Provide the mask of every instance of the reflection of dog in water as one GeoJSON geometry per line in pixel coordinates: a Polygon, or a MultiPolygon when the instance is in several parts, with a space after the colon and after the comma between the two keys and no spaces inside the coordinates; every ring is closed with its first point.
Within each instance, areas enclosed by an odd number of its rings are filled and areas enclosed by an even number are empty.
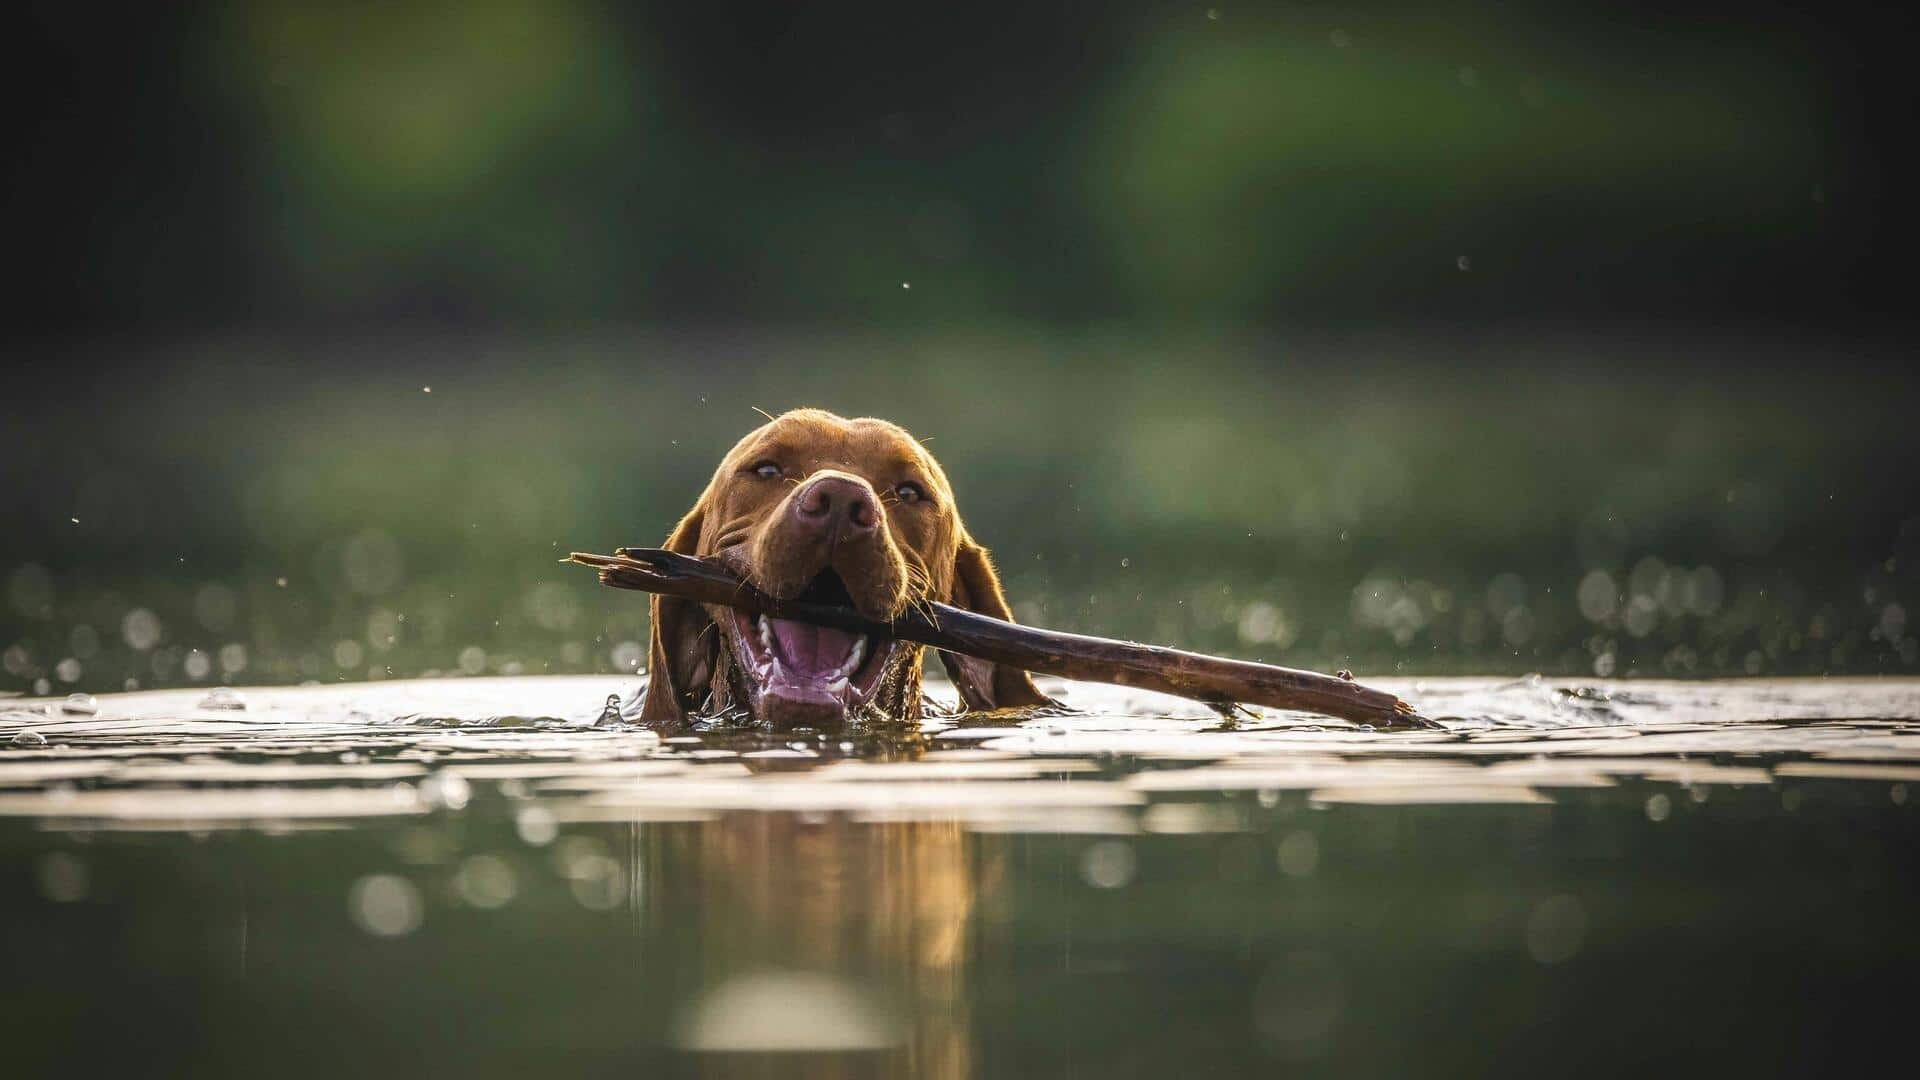
{"type": "Polygon", "coordinates": [[[839,817],[811,825],[790,814],[738,814],[698,826],[692,857],[697,862],[709,990],[682,1020],[676,1037],[689,1050],[778,1052],[777,1075],[964,1077],[972,1072],[967,976],[971,929],[978,896],[967,832],[956,822],[853,823],[839,817]]]}

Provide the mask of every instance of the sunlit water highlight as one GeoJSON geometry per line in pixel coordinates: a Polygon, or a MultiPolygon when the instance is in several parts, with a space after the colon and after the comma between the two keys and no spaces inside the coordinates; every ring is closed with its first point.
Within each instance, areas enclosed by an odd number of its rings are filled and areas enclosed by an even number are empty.
{"type": "Polygon", "coordinates": [[[721,728],[664,740],[627,722],[638,679],[582,676],[176,691],[0,701],[0,818],[8,956],[33,978],[5,991],[33,1063],[104,1061],[200,1071],[328,1072],[358,1059],[378,1071],[510,1073],[555,1066],[828,1075],[1257,1072],[1293,1062],[1364,1071],[1489,1071],[1516,1053],[1605,1072],[1657,1047],[1665,1060],[1776,1071],[1890,1037],[1889,1012],[1910,996],[1916,868],[1913,788],[1920,785],[1920,681],[1879,679],[1685,682],[1458,679],[1379,681],[1445,723],[1445,732],[1393,733],[1259,709],[1230,722],[1195,704],[1104,687],[1054,684],[1070,712],[931,720],[913,730],[769,735],[721,728]],[[90,1040],[91,1018],[110,1014],[132,1034],[124,1043],[90,1040]],[[1686,1034],[1693,1023],[1721,1033],[1711,1050],[1686,1034]]]}

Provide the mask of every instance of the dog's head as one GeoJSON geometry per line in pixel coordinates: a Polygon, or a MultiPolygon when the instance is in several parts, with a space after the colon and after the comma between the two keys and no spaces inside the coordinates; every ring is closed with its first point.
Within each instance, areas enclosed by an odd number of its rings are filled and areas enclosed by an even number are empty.
{"type": "MultiPolygon", "coordinates": [[[[842,603],[877,621],[888,622],[914,604],[935,600],[1006,620],[1011,615],[986,552],[965,531],[942,468],[920,443],[894,423],[806,409],[786,413],[745,436],[724,458],[703,494],[665,543],[672,551],[715,559],[771,597],[842,603]]],[[[919,715],[920,646],[656,595],[651,608],[650,677],[641,720],[654,727],[679,727],[690,712],[740,706],[776,728],[835,728],[862,708],[895,718],[919,715]]],[[[969,709],[1046,704],[1026,672],[943,653],[942,658],[969,709]]]]}

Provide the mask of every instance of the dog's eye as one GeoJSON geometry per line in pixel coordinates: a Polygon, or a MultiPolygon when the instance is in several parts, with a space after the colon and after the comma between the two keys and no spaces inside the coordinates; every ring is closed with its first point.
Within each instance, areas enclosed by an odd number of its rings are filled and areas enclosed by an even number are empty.
{"type": "Polygon", "coordinates": [[[751,471],[757,476],[764,479],[773,479],[782,475],[782,471],[779,465],[770,461],[756,464],[751,471]]]}
{"type": "Polygon", "coordinates": [[[899,484],[895,490],[895,494],[901,502],[910,504],[920,502],[926,498],[924,491],[916,484],[910,481],[899,484]]]}

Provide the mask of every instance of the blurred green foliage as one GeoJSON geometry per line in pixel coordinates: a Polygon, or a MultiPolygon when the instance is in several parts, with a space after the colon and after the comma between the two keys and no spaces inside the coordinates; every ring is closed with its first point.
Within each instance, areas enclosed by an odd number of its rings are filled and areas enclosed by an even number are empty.
{"type": "Polygon", "coordinates": [[[1347,6],[868,9],[515,2],[324,7],[266,0],[132,13],[110,33],[52,6],[27,19],[29,99],[62,102],[20,129],[7,187],[20,263],[18,373],[1,374],[5,686],[17,689],[469,671],[626,669],[644,632],[643,605],[549,562],[564,550],[658,540],[755,413],[805,404],[887,416],[934,437],[977,532],[997,550],[1024,619],[1331,668],[1644,673],[1910,671],[1916,502],[1898,463],[1913,458],[1912,389],[1882,315],[1907,308],[1874,126],[1874,16],[1840,34],[1784,8],[1732,19],[1544,3],[1387,14],[1347,6]]]}
{"type": "Polygon", "coordinates": [[[1535,25],[1500,14],[1448,10],[1393,18],[1331,10],[1197,23],[1157,36],[1121,90],[1105,100],[1085,183],[1136,302],[1171,311],[1259,319],[1277,311],[1296,319],[1329,309],[1368,313],[1422,299],[1441,311],[1462,299],[1461,270],[1529,290],[1528,275],[1579,275],[1594,252],[1618,245],[1621,225],[1636,225],[1635,244],[1655,222],[1686,222],[1693,243],[1740,247],[1758,232],[1809,230],[1815,221],[1809,196],[1819,184],[1820,126],[1792,43],[1724,29],[1711,35],[1581,26],[1580,16],[1535,25]]]}
{"type": "Polygon", "coordinates": [[[631,276],[645,257],[599,236],[607,206],[645,195],[647,173],[670,161],[670,151],[645,136],[646,73],[609,30],[606,13],[580,4],[378,5],[339,9],[292,3],[230,5],[199,40],[201,69],[244,136],[263,184],[257,209],[296,291],[321,305],[353,307],[418,281],[441,282],[490,302],[567,312],[588,304],[617,303],[645,285],[631,276]]]}
{"type": "Polygon", "coordinates": [[[1209,9],[1137,4],[983,11],[543,3],[316,6],[260,0],[161,15],[109,42],[46,11],[33,28],[70,119],[26,132],[15,190],[24,248],[47,269],[29,319],[209,328],[432,318],[487,326],[746,319],[849,325],[1120,319],[1285,326],[1412,319],[1792,316],[1775,308],[1883,313],[1892,283],[1833,265],[1879,266],[1888,206],[1862,111],[1871,108],[1854,43],[1772,9],[1737,20],[1547,4],[1469,4],[1391,14],[1335,4],[1209,9]]]}

